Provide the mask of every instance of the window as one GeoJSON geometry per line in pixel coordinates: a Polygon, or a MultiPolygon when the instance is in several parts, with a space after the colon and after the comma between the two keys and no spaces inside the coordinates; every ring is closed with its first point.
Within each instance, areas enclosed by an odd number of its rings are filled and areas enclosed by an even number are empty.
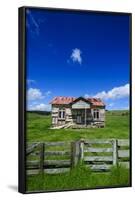
{"type": "Polygon", "coordinates": [[[96,109],[94,111],[94,119],[99,119],[99,111],[100,110],[96,109]]]}
{"type": "Polygon", "coordinates": [[[63,109],[59,110],[59,117],[60,119],[64,119],[65,117],[65,111],[66,110],[63,109]]]}

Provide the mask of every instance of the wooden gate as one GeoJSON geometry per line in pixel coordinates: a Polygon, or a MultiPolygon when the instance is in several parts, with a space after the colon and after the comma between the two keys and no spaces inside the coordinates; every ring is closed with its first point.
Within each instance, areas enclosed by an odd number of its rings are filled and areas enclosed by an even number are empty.
{"type": "Polygon", "coordinates": [[[85,165],[93,171],[109,171],[112,166],[123,165],[129,169],[129,155],[130,157],[129,148],[129,140],[106,139],[92,139],[90,140],[80,140],[72,142],[50,142],[38,143],[28,144],[26,154],[26,164],[27,174],[31,175],[32,174],[43,173],[47,173],[51,174],[58,173],[69,172],[72,168],[76,167],[79,163],[83,163],[85,165]]]}

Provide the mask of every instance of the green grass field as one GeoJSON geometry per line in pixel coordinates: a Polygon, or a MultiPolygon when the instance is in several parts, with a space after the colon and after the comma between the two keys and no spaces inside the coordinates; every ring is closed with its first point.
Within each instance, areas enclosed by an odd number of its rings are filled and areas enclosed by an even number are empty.
{"type": "Polygon", "coordinates": [[[102,139],[109,138],[120,138],[124,139],[129,138],[129,115],[122,115],[123,111],[117,111],[109,112],[109,110],[106,114],[106,124],[105,128],[101,128],[81,129],[66,129],[52,130],[50,129],[51,125],[51,117],[49,116],[41,115],[32,113],[28,113],[27,128],[27,141],[31,142],[44,141],[65,141],[76,140],[82,138],[88,138],[86,139],[93,138],[104,138],[102,139]]]}
{"type": "MultiPolygon", "coordinates": [[[[51,123],[51,118],[52,117],[33,113],[28,113],[27,118],[27,142],[61,141],[70,141],[77,140],[82,138],[87,139],[93,138],[94,139],[116,138],[121,139],[129,139],[129,115],[123,115],[123,111],[116,111],[110,112],[109,110],[106,114],[106,124],[105,128],[78,129],[68,129],[52,130],[50,129],[51,123]]],[[[70,171],[72,172],[56,175],[46,175],[48,174],[41,175],[36,175],[27,177],[27,191],[38,191],[45,190],[43,191],[58,190],[81,189],[88,188],[92,188],[114,186],[128,186],[130,178],[129,175],[129,170],[122,167],[112,168],[111,172],[107,173],[94,173],[82,165],[70,171]]]]}

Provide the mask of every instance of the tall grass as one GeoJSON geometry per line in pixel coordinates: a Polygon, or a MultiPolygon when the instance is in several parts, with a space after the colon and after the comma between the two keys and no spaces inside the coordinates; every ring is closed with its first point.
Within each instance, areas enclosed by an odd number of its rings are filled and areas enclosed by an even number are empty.
{"type": "Polygon", "coordinates": [[[130,177],[129,176],[129,170],[121,166],[115,167],[112,168],[110,172],[94,173],[87,167],[83,165],[81,165],[71,170],[71,172],[62,174],[52,175],[45,174],[43,175],[37,175],[29,176],[27,180],[27,191],[51,191],[64,190],[85,189],[104,187],[126,186],[130,185],[129,184],[130,177]]]}

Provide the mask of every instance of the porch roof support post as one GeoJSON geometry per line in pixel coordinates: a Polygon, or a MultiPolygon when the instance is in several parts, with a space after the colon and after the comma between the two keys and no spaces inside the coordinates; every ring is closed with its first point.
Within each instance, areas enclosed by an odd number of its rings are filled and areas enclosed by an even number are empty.
{"type": "Polygon", "coordinates": [[[87,118],[86,120],[87,116],[87,112],[86,114],[87,111],[85,107],[85,127],[87,124],[87,120],[86,122],[87,118]]]}

